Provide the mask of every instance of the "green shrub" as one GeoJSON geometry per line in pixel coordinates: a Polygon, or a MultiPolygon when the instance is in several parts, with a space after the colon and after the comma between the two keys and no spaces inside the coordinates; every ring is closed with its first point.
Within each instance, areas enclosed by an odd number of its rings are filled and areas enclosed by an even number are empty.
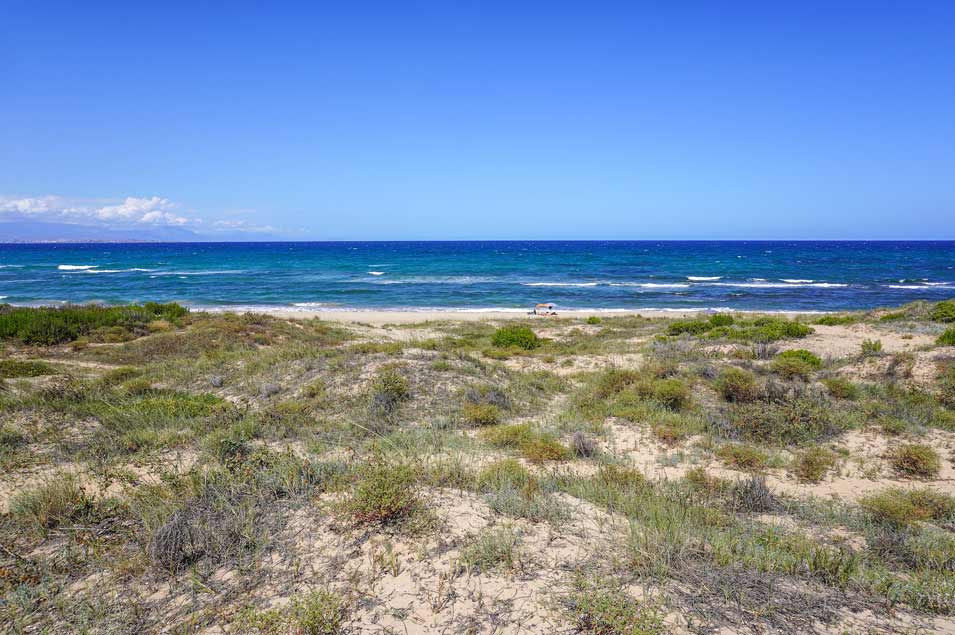
{"type": "Polygon", "coordinates": [[[829,449],[822,447],[814,447],[806,450],[795,457],[791,468],[793,473],[802,481],[815,483],[820,481],[837,463],[837,455],[829,449]]]}
{"type": "Polygon", "coordinates": [[[55,374],[56,370],[52,366],[45,362],[37,361],[26,361],[10,359],[0,360],[0,379],[7,378],[32,377],[55,374]]]}
{"type": "Polygon", "coordinates": [[[586,319],[586,324],[591,325],[596,325],[601,323],[602,321],[600,317],[595,316],[591,316],[586,319]]]}
{"type": "Polygon", "coordinates": [[[496,406],[492,404],[485,404],[467,403],[462,406],[461,413],[462,419],[468,424],[480,426],[488,426],[500,423],[502,411],[496,406]]]}
{"type": "Polygon", "coordinates": [[[716,390],[729,402],[748,402],[757,399],[760,391],[755,376],[751,373],[745,370],[734,367],[728,367],[721,372],[715,383],[716,390]]]}
{"type": "Polygon", "coordinates": [[[833,326],[853,324],[859,320],[856,316],[848,315],[842,315],[838,316],[834,315],[827,315],[816,319],[813,324],[833,326]]]}
{"type": "Polygon", "coordinates": [[[795,359],[801,361],[814,370],[819,370],[822,366],[822,361],[816,354],[804,349],[794,349],[790,350],[784,351],[777,355],[777,359],[795,359]]]}
{"type": "Polygon", "coordinates": [[[930,313],[931,320],[939,322],[955,322],[955,300],[945,300],[935,304],[930,313]]]}
{"type": "Polygon", "coordinates": [[[508,458],[491,463],[484,467],[478,474],[477,485],[481,491],[492,491],[507,487],[521,490],[527,488],[534,480],[531,474],[516,459],[508,458]]]}
{"type": "Polygon", "coordinates": [[[790,380],[795,379],[808,380],[813,371],[813,366],[804,360],[797,357],[786,357],[778,356],[772,363],[772,371],[786,379],[790,380]]]}
{"type": "Polygon", "coordinates": [[[708,321],[700,320],[679,320],[670,324],[667,329],[667,334],[673,336],[684,334],[701,335],[713,327],[708,321]]]}
{"type": "Polygon", "coordinates": [[[950,364],[941,372],[938,381],[938,390],[937,397],[938,401],[949,408],[955,409],[955,364],[950,364]]]}
{"type": "Polygon", "coordinates": [[[357,524],[395,524],[409,517],[419,504],[415,489],[415,471],[411,466],[403,464],[390,465],[376,461],[364,466],[352,497],[346,504],[346,509],[357,524]]]}
{"type": "Polygon", "coordinates": [[[936,477],[941,468],[941,460],[937,451],[930,446],[922,444],[903,444],[889,452],[890,463],[899,474],[922,478],[936,477]]]}
{"type": "Polygon", "coordinates": [[[658,403],[671,410],[681,410],[688,406],[691,400],[690,391],[686,384],[679,379],[673,378],[671,379],[663,379],[652,381],[648,387],[648,396],[658,403]]]}
{"type": "Polygon", "coordinates": [[[536,334],[528,327],[512,325],[500,328],[495,332],[492,338],[492,345],[499,348],[509,348],[514,347],[526,350],[532,350],[540,347],[540,341],[536,334]]]}
{"type": "Polygon", "coordinates": [[[936,341],[937,345],[942,346],[955,346],[955,328],[949,328],[940,335],[936,341]]]}
{"type": "Polygon", "coordinates": [[[521,538],[510,526],[488,529],[471,539],[462,550],[458,563],[459,569],[478,573],[492,571],[496,569],[512,570],[518,567],[521,557],[520,550],[521,538]]]}
{"type": "Polygon", "coordinates": [[[371,391],[371,413],[387,416],[393,415],[400,405],[411,398],[410,386],[408,380],[396,370],[392,368],[386,368],[379,371],[372,384],[371,391]]]}
{"type": "Polygon", "coordinates": [[[735,321],[733,315],[717,313],[709,317],[709,322],[712,327],[723,327],[733,325],[735,321]]]}
{"type": "Polygon", "coordinates": [[[485,429],[482,434],[483,439],[495,447],[516,449],[527,459],[536,462],[565,460],[570,457],[570,450],[559,442],[554,436],[536,430],[528,424],[516,424],[493,426],[485,429]]]}
{"type": "Polygon", "coordinates": [[[843,431],[839,421],[833,417],[832,409],[826,401],[808,397],[802,397],[778,402],[756,402],[737,404],[727,411],[725,419],[712,418],[711,425],[715,434],[732,439],[739,438],[753,442],[791,445],[799,445],[832,437],[843,431]]]}
{"type": "Polygon", "coordinates": [[[834,377],[821,380],[824,386],[825,385],[830,395],[838,399],[853,400],[857,398],[859,394],[859,388],[849,380],[842,378],[834,377]]]}
{"type": "Polygon", "coordinates": [[[905,489],[896,487],[889,487],[864,497],[859,502],[861,507],[879,519],[901,525],[928,520],[939,521],[949,521],[955,514],[955,498],[947,494],[928,488],[905,489]]]}
{"type": "Polygon", "coordinates": [[[745,471],[759,471],[766,467],[768,460],[766,453],[759,449],[753,446],[740,444],[726,444],[719,447],[716,452],[716,456],[727,465],[745,471]]]}

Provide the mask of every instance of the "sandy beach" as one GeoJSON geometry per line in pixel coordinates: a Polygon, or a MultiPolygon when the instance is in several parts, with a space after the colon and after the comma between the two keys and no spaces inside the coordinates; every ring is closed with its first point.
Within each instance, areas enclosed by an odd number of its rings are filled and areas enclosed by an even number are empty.
{"type": "MultiPolygon", "coordinates": [[[[714,314],[714,310],[663,310],[659,309],[639,310],[558,310],[556,316],[533,315],[523,310],[427,310],[418,311],[398,310],[300,310],[259,308],[249,309],[238,307],[228,311],[242,313],[251,311],[288,319],[318,319],[342,323],[361,323],[374,325],[395,324],[410,324],[434,321],[470,321],[524,319],[539,320],[545,322],[560,318],[569,319],[584,319],[591,316],[607,317],[636,316],[651,318],[684,318],[714,314]]],[[[805,312],[731,312],[737,314],[771,313],[775,315],[790,317],[805,314],[805,312]]],[[[210,312],[223,312],[217,309],[210,312]]]]}

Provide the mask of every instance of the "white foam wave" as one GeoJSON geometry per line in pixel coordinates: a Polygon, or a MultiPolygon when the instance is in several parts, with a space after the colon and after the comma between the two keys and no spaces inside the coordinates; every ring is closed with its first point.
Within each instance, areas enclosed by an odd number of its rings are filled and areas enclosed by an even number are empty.
{"type": "Polygon", "coordinates": [[[811,279],[781,279],[783,282],[791,284],[805,284],[812,283],[815,281],[811,279]]]}
{"type": "Polygon", "coordinates": [[[4,295],[0,295],[0,300],[6,299],[9,296],[4,295]]]}
{"type": "Polygon", "coordinates": [[[385,274],[385,272],[381,271],[368,271],[367,273],[374,276],[380,276],[385,274]]]}
{"type": "Polygon", "coordinates": [[[648,283],[626,282],[613,282],[608,284],[609,286],[622,287],[633,287],[651,289],[680,288],[688,288],[692,285],[685,283],[648,283]]]}
{"type": "Polygon", "coordinates": [[[575,283],[555,282],[530,282],[528,283],[522,283],[523,286],[542,287],[594,287],[598,285],[598,282],[575,283]]]}
{"type": "Polygon", "coordinates": [[[153,275],[160,276],[169,276],[173,275],[183,277],[193,275],[220,275],[239,274],[246,273],[248,270],[198,270],[194,271],[158,271],[153,275]]]}
{"type": "Polygon", "coordinates": [[[721,276],[687,276],[688,281],[699,282],[716,281],[721,279],[721,276]]]}
{"type": "Polygon", "coordinates": [[[955,290],[955,285],[950,285],[943,283],[926,283],[922,284],[911,284],[889,285],[884,285],[888,288],[902,290],[955,290]]]}
{"type": "Polygon", "coordinates": [[[788,288],[801,287],[824,288],[843,288],[850,285],[843,283],[811,282],[802,282],[798,283],[788,282],[783,283],[761,282],[748,282],[746,283],[709,283],[709,286],[714,286],[738,288],[788,288]]]}
{"type": "Polygon", "coordinates": [[[99,265],[74,265],[62,264],[57,267],[58,270],[70,271],[77,270],[87,270],[96,268],[99,265]]]}

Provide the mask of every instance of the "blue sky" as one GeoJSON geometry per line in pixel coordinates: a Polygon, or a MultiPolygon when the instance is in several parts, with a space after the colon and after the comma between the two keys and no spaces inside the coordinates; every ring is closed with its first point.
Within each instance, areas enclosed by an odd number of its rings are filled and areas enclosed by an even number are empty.
{"type": "Polygon", "coordinates": [[[6,0],[0,13],[0,215],[14,221],[49,220],[129,227],[178,226],[209,235],[224,232],[316,239],[645,238],[955,238],[955,3],[949,2],[393,3],[78,3],[6,0]]]}

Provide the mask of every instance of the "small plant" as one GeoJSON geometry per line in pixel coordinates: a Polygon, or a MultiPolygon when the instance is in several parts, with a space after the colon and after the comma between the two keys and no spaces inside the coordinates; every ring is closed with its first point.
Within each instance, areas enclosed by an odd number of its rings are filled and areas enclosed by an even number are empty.
{"type": "Polygon", "coordinates": [[[861,354],[863,357],[876,356],[882,354],[883,346],[881,340],[875,340],[865,339],[861,345],[861,354]]]}
{"type": "Polygon", "coordinates": [[[676,321],[670,324],[667,329],[667,334],[673,336],[685,334],[696,335],[701,335],[714,326],[707,321],[699,320],[682,320],[676,321]]]}
{"type": "Polygon", "coordinates": [[[540,341],[536,334],[528,327],[512,325],[500,328],[495,332],[492,338],[492,345],[499,348],[510,348],[514,347],[525,350],[532,350],[540,347],[540,341]]]}
{"type": "Polygon", "coordinates": [[[712,327],[723,327],[733,325],[735,321],[732,315],[721,313],[717,313],[709,317],[709,322],[712,327]]]}
{"type": "Polygon", "coordinates": [[[937,345],[942,346],[955,346],[955,328],[949,328],[940,335],[936,341],[937,345]]]}
{"type": "Polygon", "coordinates": [[[768,459],[767,455],[760,449],[750,445],[738,444],[726,444],[718,448],[715,455],[727,465],[745,471],[758,471],[763,469],[767,466],[768,459]]]}
{"type": "Polygon", "coordinates": [[[600,317],[594,316],[589,316],[586,320],[586,324],[591,325],[596,325],[601,323],[602,321],[600,317]]]}
{"type": "Polygon", "coordinates": [[[510,458],[491,463],[481,470],[477,478],[478,489],[482,491],[494,491],[505,487],[523,490],[531,486],[534,480],[526,468],[517,460],[510,458]]]}
{"type": "Polygon", "coordinates": [[[746,512],[759,513],[769,512],[778,507],[778,502],[767,486],[764,476],[754,474],[748,478],[736,482],[732,490],[734,510],[746,512]]]}
{"type": "Polygon", "coordinates": [[[410,387],[407,379],[394,369],[384,369],[378,373],[373,383],[371,395],[371,409],[373,413],[389,416],[395,413],[401,404],[411,398],[410,387]]]}
{"type": "Polygon", "coordinates": [[[896,487],[890,487],[864,497],[859,502],[863,509],[882,520],[901,525],[929,520],[938,521],[950,521],[955,514],[955,498],[947,494],[928,488],[905,489],[896,487]]]}
{"type": "Polygon", "coordinates": [[[728,367],[721,372],[715,383],[716,388],[726,401],[733,402],[746,402],[756,400],[759,395],[759,387],[752,373],[735,367],[728,367]]]}
{"type": "Polygon", "coordinates": [[[346,503],[346,509],[357,524],[395,524],[409,517],[419,504],[415,489],[415,472],[412,467],[404,464],[392,465],[381,463],[377,459],[362,469],[353,497],[346,503]]]}
{"type": "Polygon", "coordinates": [[[527,459],[536,462],[565,460],[570,457],[570,451],[564,446],[552,435],[535,430],[528,424],[517,424],[513,425],[499,425],[486,428],[482,435],[487,442],[496,447],[516,449],[527,459]]]}
{"type": "Polygon", "coordinates": [[[654,381],[651,386],[650,393],[651,398],[670,410],[681,410],[688,406],[691,400],[690,391],[684,382],[679,379],[673,378],[671,379],[663,379],[654,381]]]}
{"type": "Polygon", "coordinates": [[[847,379],[837,377],[828,378],[821,380],[831,396],[838,399],[853,400],[859,396],[859,387],[847,379]]]}
{"type": "Polygon", "coordinates": [[[785,379],[798,379],[807,380],[813,371],[821,367],[821,360],[810,352],[798,349],[783,352],[777,355],[772,364],[772,370],[785,379]]]}
{"type": "Polygon", "coordinates": [[[303,597],[295,598],[287,608],[258,611],[248,608],[241,612],[236,621],[249,635],[344,635],[350,615],[350,609],[343,598],[338,594],[331,591],[321,590],[311,592],[303,597]]]}
{"type": "Polygon", "coordinates": [[[578,632],[596,635],[661,635],[666,632],[663,617],[657,609],[630,596],[621,589],[609,588],[602,582],[587,582],[582,580],[577,583],[575,592],[570,595],[566,601],[565,605],[575,624],[578,632]]]}
{"type": "Polygon", "coordinates": [[[594,456],[597,451],[597,444],[594,438],[590,435],[581,431],[577,431],[572,435],[571,444],[571,449],[576,457],[587,458],[594,456]]]}
{"type": "Polygon", "coordinates": [[[889,453],[889,460],[893,467],[899,474],[909,476],[921,478],[930,478],[938,475],[941,467],[941,460],[937,451],[930,446],[922,444],[902,444],[889,453]]]}
{"type": "Polygon", "coordinates": [[[777,359],[784,359],[788,360],[795,359],[803,362],[813,370],[819,370],[822,366],[822,360],[816,355],[810,351],[803,349],[792,349],[781,352],[777,355],[777,359]]]}
{"type": "Polygon", "coordinates": [[[520,550],[521,538],[509,525],[500,528],[486,530],[474,538],[462,549],[458,564],[461,570],[478,573],[491,571],[497,569],[513,570],[519,568],[521,556],[520,550]]]}
{"type": "Polygon", "coordinates": [[[806,450],[795,457],[791,469],[800,481],[818,483],[837,463],[837,455],[829,449],[822,447],[814,447],[806,450]]]}
{"type": "Polygon", "coordinates": [[[938,322],[955,322],[955,300],[945,300],[935,304],[930,313],[931,320],[938,322]]]}

